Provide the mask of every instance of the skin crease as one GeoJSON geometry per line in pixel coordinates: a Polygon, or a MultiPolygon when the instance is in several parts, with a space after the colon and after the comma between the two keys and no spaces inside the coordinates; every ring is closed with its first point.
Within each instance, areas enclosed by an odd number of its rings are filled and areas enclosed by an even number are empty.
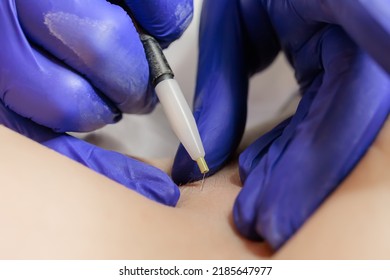
{"type": "MultiPolygon", "coordinates": [[[[7,144],[0,145],[0,153],[3,159],[0,163],[3,181],[0,187],[0,219],[2,230],[0,234],[0,259],[241,259],[264,258],[291,259],[385,259],[390,257],[389,227],[386,221],[390,200],[390,177],[385,167],[390,164],[390,123],[387,122],[379,136],[362,160],[351,174],[292,238],[274,255],[266,244],[245,240],[235,231],[231,218],[231,206],[240,188],[236,164],[232,164],[206,181],[202,192],[199,187],[199,182],[181,188],[182,195],[177,208],[166,207],[151,201],[66,158],[0,126],[0,138],[7,144]],[[20,176],[21,168],[24,174],[20,176]]],[[[148,161],[169,171],[170,163],[148,161]]]]}

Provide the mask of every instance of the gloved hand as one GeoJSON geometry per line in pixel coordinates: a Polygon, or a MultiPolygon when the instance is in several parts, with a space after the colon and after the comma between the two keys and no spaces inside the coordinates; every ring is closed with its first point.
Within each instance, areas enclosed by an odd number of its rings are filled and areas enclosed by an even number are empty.
{"type": "MultiPolygon", "coordinates": [[[[355,166],[373,141],[387,117],[390,109],[390,55],[390,2],[380,0],[368,1],[270,0],[204,0],[200,31],[200,55],[194,111],[206,152],[206,160],[214,174],[236,150],[243,134],[246,116],[248,80],[251,75],[267,67],[282,48],[294,69],[303,96],[295,114],[261,137],[241,154],[239,159],[240,175],[244,185],[235,203],[233,211],[235,224],[241,233],[251,239],[265,238],[275,250],[287,241],[355,166]]],[[[195,166],[180,146],[174,163],[173,178],[178,183],[201,178],[195,166]]]]}
{"type": "MultiPolygon", "coordinates": [[[[151,111],[156,103],[156,97],[149,85],[149,71],[143,48],[131,19],[122,8],[105,0],[63,1],[37,0],[4,0],[0,5],[0,37],[2,42],[0,48],[0,97],[4,104],[13,111],[40,124],[51,128],[58,132],[75,131],[90,131],[119,120],[122,113],[146,113],[151,111]]],[[[127,4],[140,25],[166,45],[180,36],[192,18],[192,0],[168,0],[150,1],[126,0],[127,4]]]]}
{"type": "Polygon", "coordinates": [[[179,198],[180,194],[178,188],[166,173],[158,169],[116,152],[103,149],[64,133],[57,133],[47,127],[41,126],[29,120],[18,115],[10,110],[0,101],[0,123],[13,130],[28,137],[33,140],[64,155],[113,180],[135,191],[152,200],[171,206],[175,206],[179,198]]]}
{"type": "MultiPolygon", "coordinates": [[[[168,178],[157,171],[120,155],[97,148],[61,133],[68,131],[90,131],[119,120],[122,113],[146,113],[151,111],[156,103],[156,98],[149,84],[149,71],[143,48],[133,23],[124,9],[105,0],[63,1],[37,0],[3,0],[0,5],[0,123],[50,147],[154,199],[173,206],[179,197],[176,187],[168,178]],[[40,125],[53,129],[53,131],[42,127],[40,125]]],[[[191,0],[169,0],[149,1],[127,0],[126,3],[141,26],[166,46],[181,35],[190,22],[193,8],[191,0]]]]}

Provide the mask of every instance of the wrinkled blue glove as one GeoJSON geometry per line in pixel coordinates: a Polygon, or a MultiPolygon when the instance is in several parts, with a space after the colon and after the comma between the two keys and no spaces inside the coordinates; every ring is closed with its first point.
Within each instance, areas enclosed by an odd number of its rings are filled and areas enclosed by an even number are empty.
{"type": "MultiPolygon", "coordinates": [[[[240,175],[244,185],[235,203],[233,211],[235,224],[241,233],[251,239],[266,239],[275,250],[281,247],[299,228],[354,167],[376,137],[387,117],[390,109],[390,2],[381,0],[360,1],[312,0],[204,0],[200,32],[200,55],[194,111],[206,151],[206,159],[213,173],[220,169],[235,151],[242,137],[246,118],[248,81],[249,77],[269,66],[280,50],[284,51],[295,72],[303,96],[295,114],[261,137],[241,154],[239,160],[240,175]]],[[[201,178],[196,168],[181,146],[176,156],[173,172],[174,180],[179,183],[201,178]]]]}
{"type": "Polygon", "coordinates": [[[123,8],[103,0],[70,0],[62,1],[40,0],[3,0],[0,5],[0,123],[66,155],[119,182],[153,199],[169,205],[175,205],[179,194],[174,184],[161,172],[118,154],[103,150],[62,133],[68,131],[90,131],[120,120],[122,113],[146,113],[151,111],[156,103],[156,97],[149,83],[149,71],[143,48],[135,28],[124,8],[130,8],[133,15],[144,29],[154,36],[165,46],[180,36],[191,21],[193,9],[192,0],[166,0],[152,1],[130,0],[123,2],[123,8]]]}
{"type": "Polygon", "coordinates": [[[96,146],[66,134],[61,133],[57,133],[46,127],[37,124],[29,120],[18,115],[10,110],[0,101],[0,124],[1,124],[40,143],[45,146],[54,150],[117,182],[139,193],[148,198],[163,204],[175,207],[180,195],[178,188],[166,173],[158,169],[116,152],[105,150],[96,146]]]}

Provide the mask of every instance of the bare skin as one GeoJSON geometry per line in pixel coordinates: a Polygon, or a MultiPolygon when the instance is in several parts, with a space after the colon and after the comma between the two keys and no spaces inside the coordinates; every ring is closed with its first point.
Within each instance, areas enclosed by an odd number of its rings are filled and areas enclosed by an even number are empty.
{"type": "Polygon", "coordinates": [[[2,229],[0,236],[0,258],[11,259],[189,259],[232,259],[236,258],[245,259],[259,258],[271,255],[266,245],[247,241],[238,235],[232,226],[230,214],[234,199],[240,188],[236,181],[225,188],[222,184],[214,184],[213,181],[229,182],[231,175],[228,168],[217,176],[208,179],[202,191],[195,184],[182,189],[182,196],[177,208],[167,207],[149,200],[126,188],[64,157],[0,126],[0,138],[11,144],[0,146],[1,161],[0,166],[5,181],[0,185],[0,221],[2,229]],[[21,169],[24,174],[20,176],[21,169]]]}
{"type": "MultiPolygon", "coordinates": [[[[388,121],[378,138],[352,173],[304,225],[298,233],[278,252],[273,253],[266,244],[248,241],[239,236],[232,223],[231,211],[234,200],[241,187],[236,164],[232,164],[206,181],[202,191],[198,183],[181,187],[181,198],[176,209],[155,203],[92,171],[9,130],[0,126],[0,151],[1,157],[0,166],[3,182],[0,186],[0,259],[208,259],[299,258],[345,258],[390,258],[390,243],[388,239],[390,227],[386,221],[390,208],[390,175],[387,171],[390,161],[390,125],[388,121]]],[[[152,162],[167,171],[169,162],[152,162]]]]}

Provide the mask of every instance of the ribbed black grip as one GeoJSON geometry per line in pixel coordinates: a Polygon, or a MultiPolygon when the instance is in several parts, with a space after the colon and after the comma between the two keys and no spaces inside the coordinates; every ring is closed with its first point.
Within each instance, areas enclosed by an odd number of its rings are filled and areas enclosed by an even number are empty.
{"type": "Polygon", "coordinates": [[[140,38],[142,43],[144,47],[145,52],[149,65],[151,82],[154,87],[163,80],[167,79],[171,79],[175,76],[167,61],[159,43],[151,36],[147,34],[140,34],[140,38]]]}

